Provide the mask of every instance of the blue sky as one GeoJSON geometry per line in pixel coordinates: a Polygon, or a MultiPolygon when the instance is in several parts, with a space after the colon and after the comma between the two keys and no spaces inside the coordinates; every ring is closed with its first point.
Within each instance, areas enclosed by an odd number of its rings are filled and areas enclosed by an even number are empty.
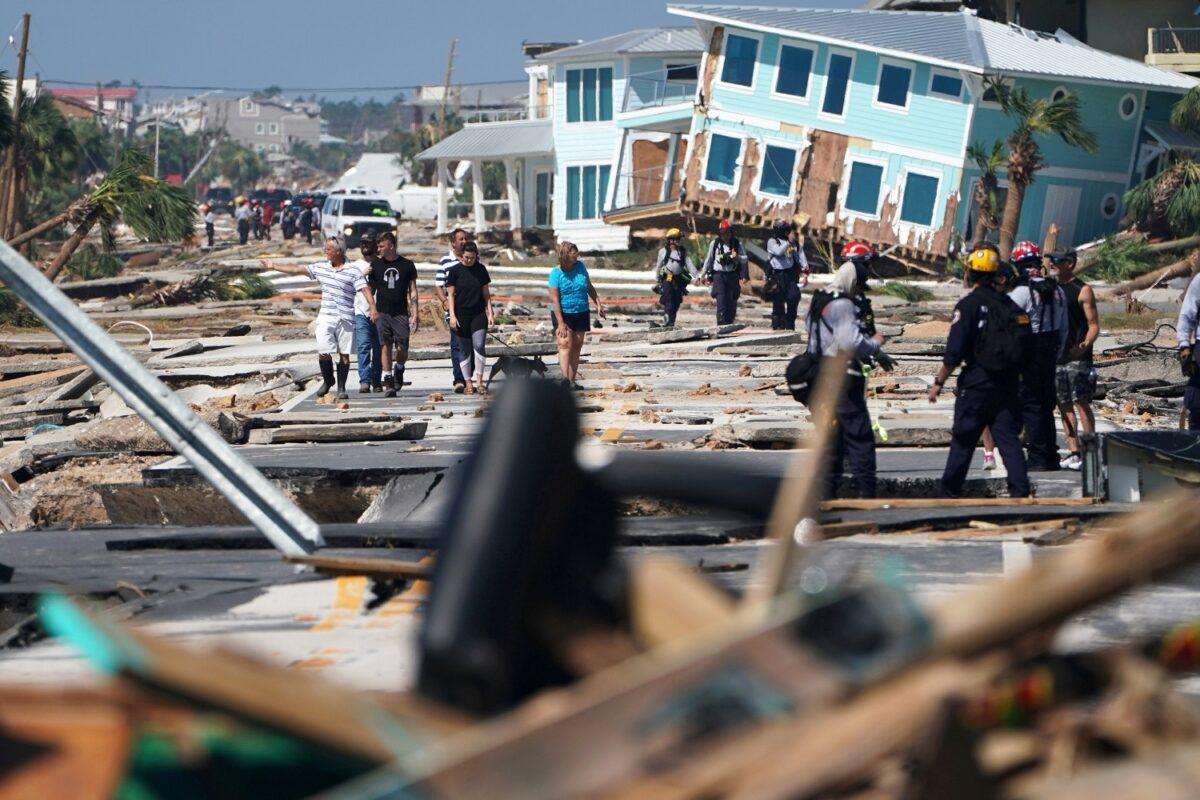
{"type": "MultiPolygon", "coordinates": [[[[15,46],[4,44],[25,10],[32,12],[29,70],[46,78],[87,82],[136,79],[146,84],[313,87],[393,86],[441,82],[450,38],[459,38],[455,79],[462,82],[523,79],[521,41],[567,41],[591,39],[641,27],[688,23],[667,13],[661,0],[509,0],[102,0],[54,0],[50,2],[0,0],[0,67],[15,73],[15,46]]],[[[861,7],[864,0],[753,0],[756,5],[861,7]]]]}

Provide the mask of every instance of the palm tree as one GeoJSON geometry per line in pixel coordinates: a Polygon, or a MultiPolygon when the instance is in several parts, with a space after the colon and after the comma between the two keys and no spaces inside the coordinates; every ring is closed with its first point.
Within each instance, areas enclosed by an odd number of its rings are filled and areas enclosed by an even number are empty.
{"type": "Polygon", "coordinates": [[[16,157],[18,166],[14,175],[7,178],[11,183],[7,200],[4,230],[9,240],[22,232],[25,222],[26,206],[31,180],[38,184],[66,181],[73,175],[76,163],[77,145],[73,131],[49,94],[43,94],[34,99],[23,103],[16,157]]]}
{"type": "Polygon", "coordinates": [[[988,232],[999,228],[999,222],[996,216],[999,187],[997,173],[1005,161],[1004,142],[996,139],[989,150],[978,144],[973,143],[968,147],[967,154],[982,173],[975,188],[975,199],[978,210],[978,221],[975,236],[976,241],[981,242],[986,240],[988,232]]]}
{"type": "Polygon", "coordinates": [[[1125,205],[1137,228],[1155,236],[1174,237],[1184,237],[1200,232],[1200,164],[1186,157],[1177,161],[1161,173],[1137,185],[1125,195],[1125,205]]]}
{"type": "Polygon", "coordinates": [[[1000,228],[1000,240],[999,247],[1002,258],[1007,259],[1017,236],[1025,193],[1043,164],[1043,157],[1037,141],[1038,136],[1055,136],[1072,146],[1093,154],[1098,148],[1096,137],[1082,125],[1078,98],[1070,93],[1058,99],[1048,98],[1035,99],[1022,87],[1013,87],[1002,79],[989,78],[987,83],[994,92],[1003,112],[1016,122],[1016,127],[1008,137],[1008,192],[1000,228]]]}
{"type": "Polygon", "coordinates": [[[0,69],[0,149],[8,147],[12,140],[13,127],[12,110],[7,97],[7,93],[10,82],[6,71],[0,69]]]}
{"type": "Polygon", "coordinates": [[[16,246],[64,224],[69,224],[75,228],[51,264],[45,268],[45,276],[53,280],[92,230],[99,224],[104,246],[110,249],[114,246],[112,228],[118,220],[123,220],[138,235],[152,241],[178,240],[193,232],[197,213],[195,203],[182,187],[171,186],[151,175],[154,166],[149,156],[136,146],[122,152],[117,164],[90,193],[72,204],[64,211],[11,241],[10,245],[16,246]]]}

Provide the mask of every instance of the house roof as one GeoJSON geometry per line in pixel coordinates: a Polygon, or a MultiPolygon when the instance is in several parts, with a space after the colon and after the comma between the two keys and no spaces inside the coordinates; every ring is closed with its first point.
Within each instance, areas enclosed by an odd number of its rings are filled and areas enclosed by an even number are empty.
{"type": "Polygon", "coordinates": [[[540,62],[548,62],[614,55],[663,54],[679,53],[700,54],[706,48],[700,33],[693,27],[659,27],[631,31],[548,52],[536,59],[540,62]]]}
{"type": "Polygon", "coordinates": [[[1148,121],[1144,125],[1145,131],[1169,150],[1178,151],[1200,151],[1200,137],[1174,129],[1169,123],[1148,121]]]}
{"type": "Polygon", "coordinates": [[[667,10],[675,15],[769,32],[801,35],[806,38],[869,49],[888,54],[981,74],[1001,74],[1100,82],[1185,92],[1200,83],[1193,78],[1089,47],[1064,32],[1045,34],[1012,25],[980,19],[970,12],[949,13],[868,10],[818,9],[721,5],[673,5],[667,10]]]}
{"type": "Polygon", "coordinates": [[[554,149],[552,122],[548,120],[484,123],[470,124],[419,154],[418,158],[425,160],[444,159],[450,160],[479,159],[493,160],[501,158],[552,153],[554,149]]]}

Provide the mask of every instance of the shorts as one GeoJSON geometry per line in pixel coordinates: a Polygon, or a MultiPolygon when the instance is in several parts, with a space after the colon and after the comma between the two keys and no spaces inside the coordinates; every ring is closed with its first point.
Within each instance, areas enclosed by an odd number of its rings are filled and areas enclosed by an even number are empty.
{"type": "Polygon", "coordinates": [[[1092,364],[1086,361],[1073,361],[1058,366],[1056,370],[1056,388],[1057,402],[1061,405],[1076,403],[1084,404],[1091,403],[1095,395],[1097,379],[1096,372],[1092,364]]]}
{"type": "Polygon", "coordinates": [[[324,355],[338,354],[349,355],[354,351],[354,325],[352,321],[340,318],[318,317],[316,328],[316,337],[319,354],[324,355]]]}
{"type": "Polygon", "coordinates": [[[396,344],[407,347],[410,339],[410,324],[408,315],[393,315],[381,313],[375,323],[381,345],[386,346],[396,344]]]}
{"type": "MultiPolygon", "coordinates": [[[[590,318],[590,311],[574,313],[563,312],[563,321],[568,329],[576,333],[585,333],[591,331],[590,318]]],[[[553,327],[558,329],[558,319],[552,310],[551,314],[553,327]]]]}

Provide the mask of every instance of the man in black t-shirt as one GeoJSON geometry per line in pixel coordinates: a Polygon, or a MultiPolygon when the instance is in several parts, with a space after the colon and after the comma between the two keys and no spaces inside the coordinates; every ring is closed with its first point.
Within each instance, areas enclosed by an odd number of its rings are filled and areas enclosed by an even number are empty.
{"type": "Polygon", "coordinates": [[[385,397],[394,397],[404,384],[403,377],[408,354],[410,335],[418,329],[419,307],[417,285],[417,272],[414,262],[396,253],[396,237],[391,231],[382,234],[378,240],[378,256],[372,260],[368,283],[374,295],[379,316],[376,324],[381,344],[383,366],[391,365],[391,374],[384,378],[385,397]]]}

